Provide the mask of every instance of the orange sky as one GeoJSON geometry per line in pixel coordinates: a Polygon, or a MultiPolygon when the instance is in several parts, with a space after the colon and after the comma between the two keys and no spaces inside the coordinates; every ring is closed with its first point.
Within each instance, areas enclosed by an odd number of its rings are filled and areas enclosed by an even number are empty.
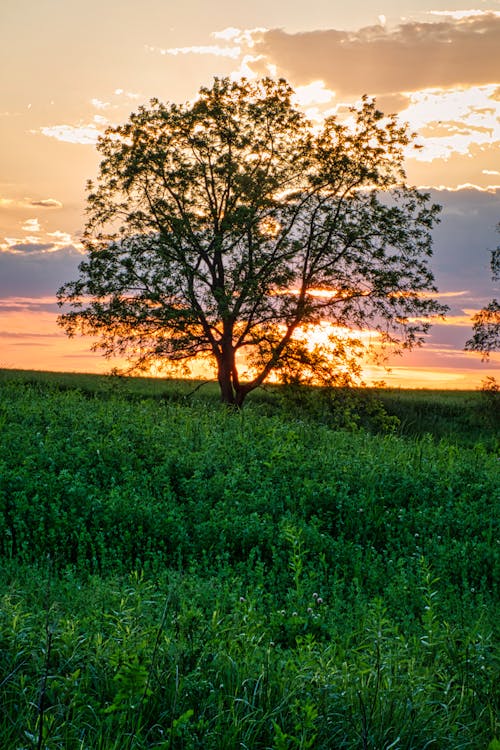
{"type": "MultiPolygon", "coordinates": [[[[125,360],[106,360],[100,354],[89,352],[91,341],[81,337],[70,339],[55,325],[56,312],[50,311],[31,312],[25,305],[27,300],[17,300],[18,308],[2,314],[2,324],[7,330],[0,332],[2,358],[0,364],[1,368],[48,370],[66,372],[89,372],[105,374],[114,366],[126,366],[125,360]]],[[[393,357],[386,366],[367,363],[363,371],[363,377],[368,384],[382,380],[390,387],[462,389],[476,389],[487,375],[498,376],[500,356],[495,355],[493,361],[486,365],[473,353],[433,349],[429,351],[424,347],[400,357],[393,357]],[[439,367],[433,365],[439,359],[439,367]]],[[[203,364],[195,365],[191,369],[192,377],[202,377],[208,374],[203,364]]],[[[51,304],[52,300],[48,299],[46,304],[51,304]]]]}
{"type": "Polygon", "coordinates": [[[0,61],[3,71],[0,93],[0,367],[103,372],[112,365],[91,351],[88,339],[68,340],[56,326],[55,290],[74,276],[82,250],[80,238],[84,220],[85,182],[96,174],[95,140],[107,125],[124,121],[132,109],[154,96],[164,100],[185,101],[216,75],[284,75],[296,90],[297,102],[313,120],[343,110],[365,93],[375,96],[383,111],[396,112],[416,130],[422,148],[408,153],[407,168],[409,182],[432,189],[432,198],[443,205],[442,222],[435,232],[433,268],[443,300],[451,306],[448,322],[434,327],[423,348],[394,361],[391,373],[367,370],[366,378],[385,379],[388,384],[417,387],[476,388],[487,375],[500,376],[500,360],[497,354],[485,365],[477,355],[462,352],[470,331],[470,316],[497,294],[489,274],[489,251],[500,243],[496,230],[500,211],[500,0],[481,2],[479,10],[465,1],[389,0],[383,8],[374,0],[355,0],[338,8],[328,0],[293,5],[283,0],[236,3],[225,0],[186,0],[183,4],[154,0],[115,0],[59,3],[55,0],[19,0],[3,3],[0,12],[0,61]]]}

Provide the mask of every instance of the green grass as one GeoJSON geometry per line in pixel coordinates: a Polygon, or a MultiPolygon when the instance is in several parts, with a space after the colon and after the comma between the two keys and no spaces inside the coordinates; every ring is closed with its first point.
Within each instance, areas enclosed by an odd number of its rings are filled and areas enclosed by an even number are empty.
{"type": "MultiPolygon", "coordinates": [[[[427,434],[437,440],[444,439],[450,443],[472,447],[480,443],[490,450],[500,451],[500,394],[479,391],[387,389],[359,389],[355,392],[362,397],[349,408],[357,412],[365,412],[365,426],[377,429],[385,424],[383,419],[377,419],[377,409],[373,409],[374,399],[382,405],[389,417],[394,417],[393,431],[403,437],[421,437],[427,434]]],[[[0,385],[11,383],[53,388],[58,391],[77,391],[83,395],[104,398],[123,396],[130,402],[145,399],[191,404],[198,401],[214,405],[220,400],[217,382],[138,377],[126,378],[118,376],[0,369],[0,385]]],[[[342,400],[329,403],[329,399],[321,397],[321,389],[302,389],[297,393],[278,386],[269,386],[250,393],[247,402],[256,413],[289,417],[337,426],[345,420],[352,428],[352,421],[345,415],[346,407],[342,400]]]]}
{"type": "Polygon", "coordinates": [[[389,413],[398,417],[400,421],[399,434],[414,437],[427,433],[436,438],[472,447],[480,442],[497,450],[500,448],[500,394],[486,390],[474,391],[405,390],[388,389],[377,391],[379,399],[389,413]]]}
{"type": "Polygon", "coordinates": [[[498,444],[480,393],[428,394],[417,392],[380,392],[388,412],[398,415],[399,422],[383,419],[368,399],[362,403],[371,432],[354,419],[348,402],[347,430],[337,430],[339,402],[322,401],[316,391],[298,400],[279,391],[256,394],[240,415],[221,408],[213,385],[188,396],[192,383],[0,371],[0,747],[7,749],[246,748],[485,749],[499,734],[500,541],[498,444]]]}

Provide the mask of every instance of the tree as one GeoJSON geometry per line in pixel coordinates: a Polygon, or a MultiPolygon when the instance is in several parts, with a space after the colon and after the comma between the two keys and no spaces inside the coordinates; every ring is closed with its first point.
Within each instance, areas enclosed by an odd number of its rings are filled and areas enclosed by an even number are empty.
{"type": "MultiPolygon", "coordinates": [[[[134,368],[147,368],[152,362],[177,363],[208,354],[215,365],[223,403],[241,405],[249,392],[263,384],[272,373],[301,369],[334,373],[339,363],[328,359],[325,347],[311,347],[299,332],[324,320],[351,329],[376,328],[382,340],[404,349],[420,344],[430,316],[445,311],[428,293],[437,291],[428,264],[431,253],[431,231],[440,207],[428,203],[428,196],[406,185],[402,154],[413,138],[394,116],[385,118],[367,98],[343,120],[331,116],[318,131],[293,104],[293,91],[284,80],[239,81],[215,79],[211,88],[202,88],[195,102],[181,105],[153,101],[132,114],[126,124],[108,129],[97,145],[103,158],[96,184],[89,183],[84,244],[88,254],[79,267],[79,278],[58,290],[59,302],[72,308],[58,319],[70,336],[78,332],[100,337],[95,345],[107,355],[126,355],[134,368]],[[250,373],[243,382],[238,357],[242,352],[250,373]]],[[[333,348],[345,370],[346,347],[339,338],[333,348]]]]}
{"type": "MultiPolygon", "coordinates": [[[[473,336],[465,343],[465,349],[482,353],[483,360],[487,360],[491,352],[500,351],[500,303],[495,298],[472,318],[473,326],[473,336]]],[[[493,280],[496,281],[500,280],[500,246],[491,252],[491,267],[493,280]]]]}

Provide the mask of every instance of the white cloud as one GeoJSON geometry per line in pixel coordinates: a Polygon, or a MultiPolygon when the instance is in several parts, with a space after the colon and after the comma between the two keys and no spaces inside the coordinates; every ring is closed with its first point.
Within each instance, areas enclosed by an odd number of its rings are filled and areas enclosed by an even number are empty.
{"type": "Polygon", "coordinates": [[[99,98],[94,98],[92,99],[91,100],[91,104],[97,109],[104,110],[110,107],[112,105],[108,102],[104,102],[98,99],[99,98]]]}
{"type": "Polygon", "coordinates": [[[236,44],[244,46],[250,49],[255,46],[255,37],[267,31],[266,27],[258,27],[244,30],[232,27],[229,27],[223,30],[212,32],[211,36],[215,39],[222,39],[226,41],[232,41],[236,44]]]}
{"type": "Polygon", "coordinates": [[[204,45],[199,46],[183,47],[161,49],[150,48],[155,51],[159,51],[163,55],[173,55],[173,56],[190,54],[201,55],[209,55],[234,59],[238,59],[241,55],[241,46],[204,45]]]}
{"type": "MultiPolygon", "coordinates": [[[[429,162],[435,159],[448,159],[455,154],[462,155],[470,154],[471,146],[488,147],[500,141],[500,102],[497,97],[498,86],[493,85],[452,90],[443,90],[437,89],[408,93],[409,104],[400,114],[401,119],[407,121],[421,136],[418,143],[423,147],[416,152],[407,153],[416,160],[429,162]]],[[[485,173],[498,174],[496,169],[485,173]]]]}
{"type": "Polygon", "coordinates": [[[239,39],[242,33],[241,29],[233,27],[228,27],[220,31],[213,32],[212,35],[214,38],[221,39],[228,41],[239,39]]]}
{"type": "Polygon", "coordinates": [[[124,89],[120,88],[116,88],[113,93],[117,96],[125,96],[125,97],[130,99],[135,100],[142,98],[141,94],[132,92],[125,91],[124,89]]]}
{"type": "MultiPolygon", "coordinates": [[[[452,186],[442,184],[438,185],[419,185],[420,189],[425,190],[435,190],[444,193],[459,193],[463,191],[473,191],[477,193],[486,193],[496,195],[496,194],[500,188],[500,185],[493,185],[481,186],[470,182],[467,182],[452,186]]],[[[456,215],[463,215],[461,211],[456,215]]],[[[446,212],[450,213],[451,212],[448,208],[446,212]]]]}
{"type": "Polygon", "coordinates": [[[331,102],[335,97],[335,92],[329,89],[325,88],[325,83],[321,79],[304,86],[299,86],[295,88],[295,95],[294,100],[298,106],[306,107],[315,104],[326,104],[331,102]]]}
{"type": "Polygon", "coordinates": [[[45,136],[50,137],[62,142],[85,145],[95,145],[102,132],[94,123],[86,125],[70,125],[66,124],[43,127],[38,131],[30,131],[33,133],[41,132],[45,136]]]}
{"type": "Polygon", "coordinates": [[[33,218],[25,220],[22,226],[23,231],[28,232],[41,232],[41,227],[38,218],[33,218]]]}
{"type": "Polygon", "coordinates": [[[31,255],[53,253],[71,248],[79,253],[84,253],[84,248],[79,238],[73,236],[69,233],[61,230],[57,230],[50,232],[44,232],[37,218],[31,218],[22,222],[21,229],[25,234],[21,237],[4,237],[0,244],[0,252],[10,254],[31,255]]]}
{"type": "Polygon", "coordinates": [[[65,242],[63,243],[67,244],[72,241],[72,237],[69,233],[58,230],[56,230],[56,231],[48,233],[48,237],[49,236],[60,242],[65,242]]]}
{"type": "MultiPolygon", "coordinates": [[[[150,52],[174,56],[181,55],[209,55],[219,57],[223,57],[236,60],[241,59],[243,66],[249,62],[247,53],[256,45],[256,39],[260,34],[268,30],[262,27],[250,29],[241,29],[234,27],[229,27],[219,31],[212,32],[210,36],[216,40],[220,40],[233,44],[224,44],[196,45],[179,47],[165,48],[160,48],[148,45],[145,48],[150,52]]],[[[259,58],[252,58],[255,61],[259,58]]],[[[254,77],[253,71],[251,76],[254,77]]]]}
{"type": "Polygon", "coordinates": [[[465,19],[491,15],[500,17],[500,12],[488,10],[470,9],[468,10],[452,10],[434,11],[430,11],[430,15],[450,18],[454,20],[460,21],[465,19]]]}

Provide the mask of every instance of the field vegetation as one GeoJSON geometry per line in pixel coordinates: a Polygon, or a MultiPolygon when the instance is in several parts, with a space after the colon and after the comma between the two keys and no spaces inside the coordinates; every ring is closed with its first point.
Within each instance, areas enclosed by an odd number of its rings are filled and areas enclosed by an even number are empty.
{"type": "Polygon", "coordinates": [[[277,388],[251,394],[242,413],[222,407],[215,387],[175,381],[0,371],[0,747],[6,750],[143,750],[147,749],[370,750],[498,750],[500,735],[500,574],[498,393],[393,391],[332,391],[277,388]]]}

